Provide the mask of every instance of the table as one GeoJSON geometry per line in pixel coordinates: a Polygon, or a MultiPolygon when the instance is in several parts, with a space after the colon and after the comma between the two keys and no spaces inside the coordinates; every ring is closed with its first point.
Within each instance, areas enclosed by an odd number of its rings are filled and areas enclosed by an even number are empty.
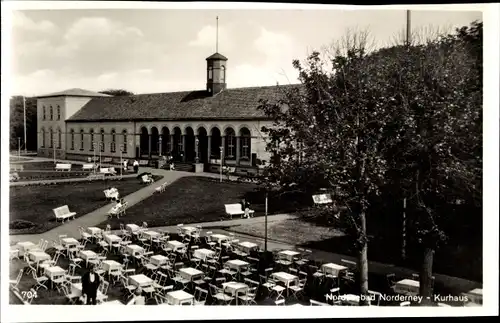
{"type": "Polygon", "coordinates": [[[126,253],[132,255],[139,254],[143,254],[145,251],[143,247],[133,244],[131,244],[126,246],[126,253]]]}
{"type": "Polygon", "coordinates": [[[323,264],[321,267],[321,271],[324,273],[333,275],[338,277],[341,272],[344,271],[348,270],[348,267],[340,265],[333,263],[326,263],[328,264],[323,264]]]}
{"type": "Polygon", "coordinates": [[[129,277],[130,279],[130,283],[135,286],[140,287],[142,288],[151,286],[153,284],[153,280],[146,276],[142,274],[137,274],[139,275],[133,275],[129,277]]]}
{"type": "Polygon", "coordinates": [[[110,235],[105,235],[104,238],[109,244],[120,242],[122,240],[119,236],[112,234],[108,234],[110,235]]]}
{"type": "Polygon", "coordinates": [[[100,234],[103,231],[100,228],[96,227],[88,227],[87,230],[92,236],[96,236],[100,234]]]}
{"type": "Polygon", "coordinates": [[[103,268],[108,274],[112,271],[121,268],[122,265],[119,263],[113,260],[105,260],[101,263],[103,264],[103,268]]]}
{"type": "Polygon", "coordinates": [[[284,272],[277,272],[270,275],[274,278],[284,283],[287,288],[289,288],[291,282],[298,282],[299,278],[297,276],[284,272]]]}
{"type": "Polygon", "coordinates": [[[150,240],[156,237],[160,236],[162,235],[158,232],[154,231],[145,231],[144,233],[143,231],[143,236],[149,240],[150,240]]]}
{"type": "Polygon", "coordinates": [[[180,304],[185,302],[189,302],[193,303],[194,297],[194,296],[182,290],[180,290],[176,291],[168,292],[166,296],[168,304],[171,305],[180,305],[180,304]]]}
{"type": "Polygon", "coordinates": [[[102,302],[104,303],[98,304],[101,305],[126,305],[124,304],[118,300],[113,300],[115,301],[102,302]]]}
{"type": "Polygon", "coordinates": [[[59,277],[60,276],[64,276],[66,272],[64,269],[58,266],[53,266],[51,267],[47,267],[44,274],[51,280],[53,280],[59,277]]]}
{"type": "Polygon", "coordinates": [[[414,280],[410,279],[404,279],[400,281],[399,281],[395,284],[394,291],[399,294],[407,295],[412,296],[418,296],[419,294],[419,281],[414,280]]]}
{"type": "Polygon", "coordinates": [[[194,252],[193,256],[204,261],[208,258],[210,258],[214,256],[215,254],[216,253],[212,250],[201,248],[203,249],[196,249],[194,252]]]}
{"type": "Polygon", "coordinates": [[[346,294],[344,295],[340,295],[340,300],[344,303],[351,305],[359,305],[360,297],[359,295],[350,294],[346,294]]]}
{"type": "Polygon", "coordinates": [[[165,256],[161,255],[155,255],[150,258],[151,265],[152,264],[156,266],[161,266],[167,263],[167,262],[169,258],[165,256]]]}
{"type": "Polygon", "coordinates": [[[223,242],[230,240],[231,239],[227,236],[222,234],[213,234],[210,236],[210,240],[212,241],[216,240],[220,245],[223,242]]]}
{"type": "Polygon", "coordinates": [[[249,263],[241,260],[236,259],[234,260],[230,260],[226,262],[226,265],[232,269],[236,269],[238,272],[243,268],[249,265],[249,263]]]}
{"type": "Polygon", "coordinates": [[[87,262],[90,260],[95,259],[99,256],[94,252],[90,250],[81,250],[80,253],[80,258],[81,258],[87,262]]]}
{"type": "Polygon", "coordinates": [[[237,297],[240,292],[245,292],[248,290],[249,286],[243,283],[237,282],[228,282],[222,284],[224,292],[228,292],[233,296],[235,296],[236,304],[237,306],[238,302],[238,297],[237,297]]]}
{"type": "Polygon", "coordinates": [[[252,250],[257,249],[258,249],[258,245],[254,243],[246,241],[247,242],[243,242],[239,243],[239,245],[246,253],[250,253],[252,250]]]}
{"type": "Polygon", "coordinates": [[[186,234],[190,234],[194,231],[197,231],[197,228],[195,227],[187,226],[183,226],[179,228],[182,229],[180,230],[186,233],[186,234]]]}
{"type": "Polygon", "coordinates": [[[175,251],[175,250],[180,249],[185,247],[185,245],[181,242],[174,240],[170,240],[172,241],[168,241],[167,246],[171,248],[171,249],[175,251]]]}
{"type": "Polygon", "coordinates": [[[23,256],[24,254],[29,252],[30,250],[38,248],[39,247],[35,244],[29,241],[25,241],[27,242],[18,242],[16,246],[18,247],[19,251],[19,256],[23,256]]]}
{"type": "Polygon", "coordinates": [[[63,246],[66,247],[76,246],[80,244],[79,243],[75,238],[69,237],[70,238],[65,238],[61,240],[63,246]]]}
{"type": "Polygon", "coordinates": [[[135,232],[139,230],[140,230],[140,226],[139,226],[135,224],[127,224],[126,227],[127,230],[131,232],[135,232]]]}
{"type": "Polygon", "coordinates": [[[29,252],[29,258],[34,261],[37,262],[39,262],[52,259],[50,258],[52,257],[48,254],[44,252],[40,251],[33,251],[29,252]]]}
{"type": "Polygon", "coordinates": [[[296,256],[300,255],[300,253],[295,251],[287,250],[285,250],[278,253],[278,254],[280,257],[293,262],[293,258],[296,256]]]}
{"type": "Polygon", "coordinates": [[[204,272],[194,268],[189,267],[187,268],[183,268],[179,269],[179,273],[182,277],[190,280],[191,281],[195,278],[199,276],[203,276],[204,274],[204,272]]]}
{"type": "MultiPolygon", "coordinates": [[[[71,290],[75,297],[79,297],[82,296],[82,284],[80,283],[75,283],[71,285],[71,290]]],[[[97,292],[97,298],[101,298],[103,295],[101,291],[99,289],[97,292]]]]}

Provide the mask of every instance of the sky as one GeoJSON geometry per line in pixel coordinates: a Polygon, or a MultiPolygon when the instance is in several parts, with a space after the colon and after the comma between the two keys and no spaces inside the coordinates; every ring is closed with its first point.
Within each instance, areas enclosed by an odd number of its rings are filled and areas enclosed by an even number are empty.
{"type": "MultiPolygon", "coordinates": [[[[292,67],[293,59],[304,59],[314,50],[322,49],[345,35],[347,30],[368,31],[375,47],[388,46],[405,29],[406,15],[404,10],[237,10],[110,9],[80,10],[31,10],[15,11],[12,18],[11,65],[12,94],[30,96],[50,93],[72,88],[81,88],[94,91],[109,89],[124,89],[139,94],[204,89],[206,80],[206,58],[216,51],[216,16],[220,17],[218,51],[228,58],[227,67],[227,88],[298,83],[296,71],[292,67]]],[[[482,19],[482,12],[466,11],[422,11],[412,10],[411,17],[412,30],[423,32],[454,29],[482,19]]]]}

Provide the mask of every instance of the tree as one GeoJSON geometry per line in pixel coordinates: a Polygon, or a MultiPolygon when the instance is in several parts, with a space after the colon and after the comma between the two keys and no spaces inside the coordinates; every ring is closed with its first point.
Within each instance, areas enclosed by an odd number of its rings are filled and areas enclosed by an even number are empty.
{"type": "Polygon", "coordinates": [[[482,23],[475,22],[469,27],[460,28],[454,35],[437,37],[424,44],[405,48],[401,45],[393,57],[397,64],[395,77],[387,80],[393,83],[393,91],[389,93],[400,105],[398,118],[393,120],[398,133],[393,146],[386,150],[390,164],[390,180],[399,187],[403,195],[410,197],[410,231],[423,250],[423,259],[420,280],[420,293],[424,298],[424,304],[431,295],[433,256],[436,249],[449,238],[444,226],[453,232],[453,223],[457,222],[455,216],[456,201],[461,200],[468,204],[480,205],[482,196],[481,187],[482,169],[482,23]]]}
{"type": "MultiPolygon", "coordinates": [[[[10,100],[10,150],[18,149],[18,138],[21,138],[22,149],[24,146],[24,119],[23,96],[13,96],[10,100]]],[[[28,150],[37,150],[37,108],[36,99],[26,97],[26,132],[27,136],[28,150]]]]}
{"type": "MultiPolygon", "coordinates": [[[[384,136],[388,123],[396,109],[396,102],[385,95],[385,79],[379,77],[381,69],[387,70],[390,66],[379,65],[380,61],[372,60],[366,49],[366,35],[350,34],[341,43],[331,61],[332,70],[327,70],[318,52],[312,53],[305,63],[293,62],[303,86],[283,90],[283,98],[277,102],[262,101],[260,107],[274,122],[272,126],[261,130],[271,138],[267,148],[275,156],[268,167],[268,180],[286,188],[307,183],[314,186],[314,181],[321,180],[316,184],[336,192],[337,203],[347,206],[350,211],[341,216],[333,209],[328,210],[338,223],[345,225],[346,231],[352,235],[358,255],[360,295],[368,295],[368,245],[366,217],[369,206],[370,196],[379,194],[380,188],[383,184],[386,165],[384,150],[391,136],[384,136]]],[[[365,296],[361,303],[367,303],[365,296]]]]}
{"type": "Polygon", "coordinates": [[[98,93],[106,94],[114,96],[130,96],[135,94],[133,93],[123,89],[106,89],[108,90],[101,91],[98,93]]]}

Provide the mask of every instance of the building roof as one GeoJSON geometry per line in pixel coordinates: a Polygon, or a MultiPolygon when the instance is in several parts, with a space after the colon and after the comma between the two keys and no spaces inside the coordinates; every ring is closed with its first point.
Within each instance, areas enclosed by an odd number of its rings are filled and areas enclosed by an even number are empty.
{"type": "Polygon", "coordinates": [[[67,96],[88,97],[112,97],[109,95],[100,93],[86,90],[78,88],[72,88],[74,89],[69,89],[64,91],[43,95],[37,96],[37,98],[57,97],[58,96],[67,96]]]}
{"type": "Polygon", "coordinates": [[[208,60],[222,60],[227,61],[228,59],[224,56],[221,54],[217,52],[213,54],[207,58],[205,59],[208,60]]]}
{"type": "Polygon", "coordinates": [[[301,86],[299,85],[287,85],[283,86],[274,86],[228,89],[212,96],[206,91],[192,91],[136,95],[130,96],[107,97],[93,98],[67,121],[106,121],[129,120],[219,120],[266,119],[265,113],[257,109],[261,99],[265,99],[276,102],[281,97],[283,90],[301,86]]]}

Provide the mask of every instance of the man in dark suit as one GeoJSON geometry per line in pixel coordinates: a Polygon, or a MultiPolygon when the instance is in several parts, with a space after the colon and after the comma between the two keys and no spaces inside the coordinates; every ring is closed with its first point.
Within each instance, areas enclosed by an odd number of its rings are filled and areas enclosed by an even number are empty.
{"type": "Polygon", "coordinates": [[[95,273],[95,267],[91,267],[90,271],[86,273],[82,276],[82,295],[86,295],[87,301],[87,305],[96,305],[96,301],[97,291],[101,282],[100,283],[100,278],[98,274],[95,273]]]}

